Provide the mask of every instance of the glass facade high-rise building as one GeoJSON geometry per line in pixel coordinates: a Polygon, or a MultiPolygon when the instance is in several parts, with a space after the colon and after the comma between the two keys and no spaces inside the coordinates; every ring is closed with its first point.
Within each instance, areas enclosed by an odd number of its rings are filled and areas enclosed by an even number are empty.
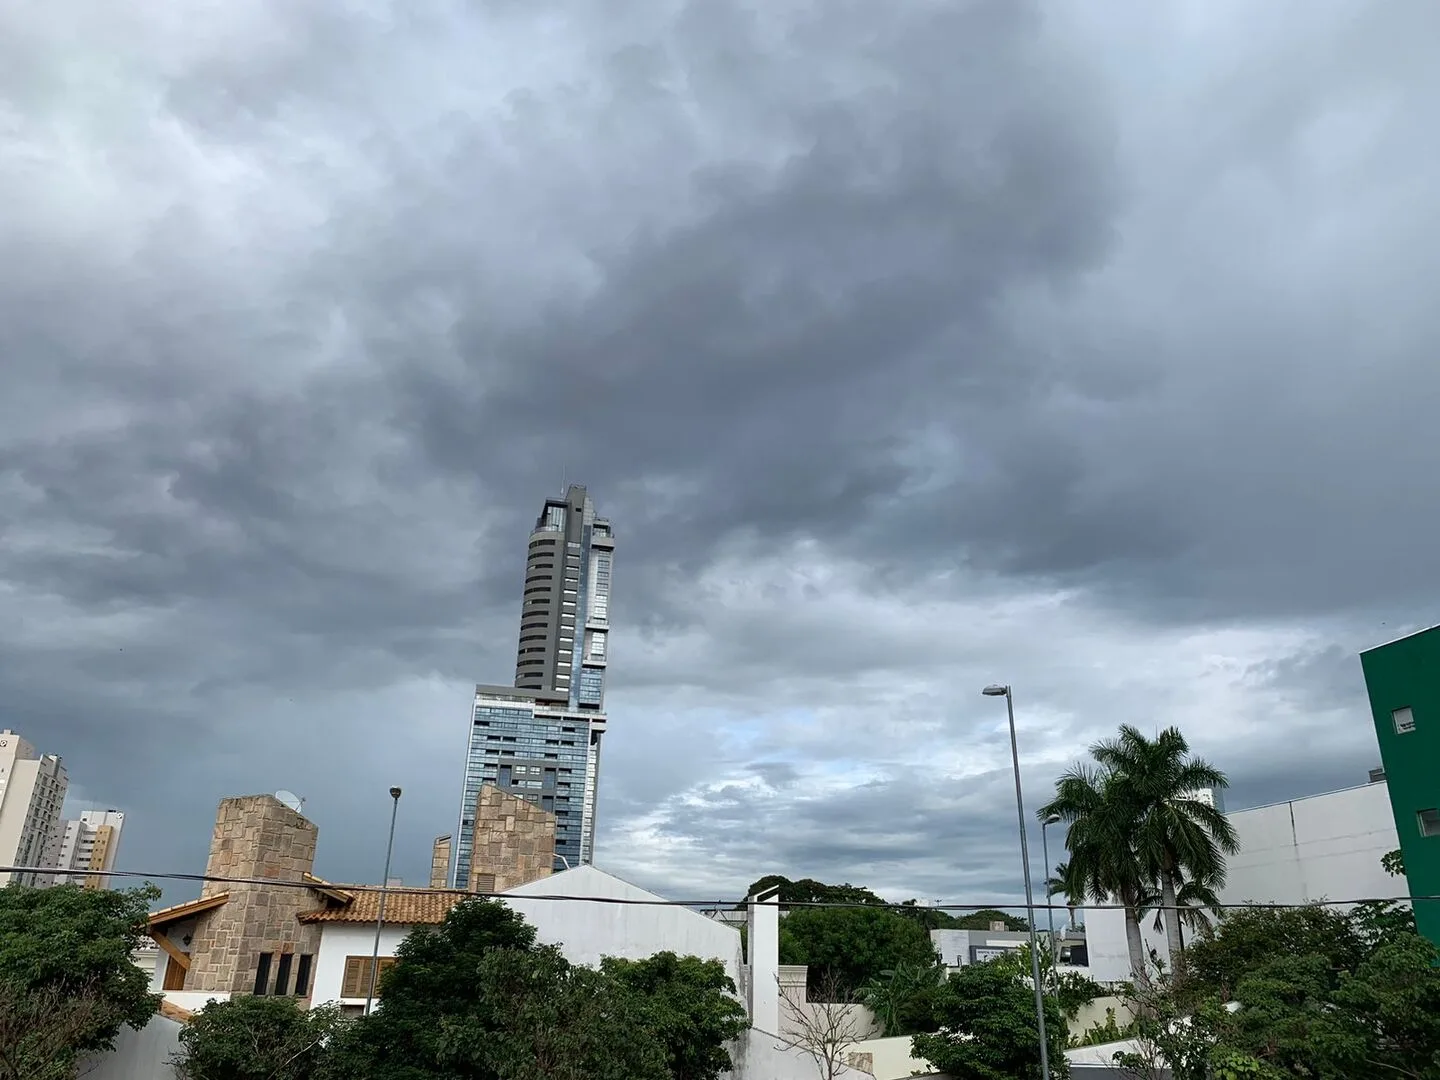
{"type": "Polygon", "coordinates": [[[529,539],[521,608],[514,686],[477,685],[471,713],[464,786],[450,882],[461,889],[470,886],[476,800],[482,785],[491,783],[556,814],[556,870],[592,861],[600,743],[606,728],[604,685],[608,654],[609,606],[614,540],[609,521],[597,517],[585,487],[571,484],[563,497],[547,499],[529,539]]]}

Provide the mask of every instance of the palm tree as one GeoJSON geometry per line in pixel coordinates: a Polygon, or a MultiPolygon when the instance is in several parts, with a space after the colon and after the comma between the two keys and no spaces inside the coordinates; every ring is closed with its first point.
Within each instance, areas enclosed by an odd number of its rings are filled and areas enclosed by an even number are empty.
{"type": "Polygon", "coordinates": [[[1128,810],[1130,846],[1146,881],[1158,885],[1172,967],[1179,973],[1183,965],[1182,918],[1177,895],[1187,880],[1198,882],[1209,892],[1224,886],[1226,856],[1240,850],[1234,828],[1213,803],[1200,797],[1201,792],[1227,787],[1226,776],[1207,761],[1191,756],[1186,739],[1176,727],[1167,728],[1151,740],[1131,725],[1123,725],[1116,739],[1103,741],[1091,748],[1092,756],[1114,782],[1116,800],[1128,810]]]}
{"type": "MultiPolygon", "coordinates": [[[[1221,913],[1220,901],[1210,886],[1198,880],[1186,880],[1177,891],[1176,899],[1181,926],[1181,953],[1184,948],[1183,931],[1187,926],[1197,935],[1214,928],[1212,917],[1217,921],[1221,913]]],[[[1157,906],[1153,926],[1157,933],[1163,929],[1163,907],[1157,906]]],[[[1156,903],[1160,898],[1152,895],[1151,902],[1156,903]]]]}
{"type": "Polygon", "coordinates": [[[1074,897],[1070,895],[1066,885],[1066,881],[1069,873],[1069,866],[1067,862],[1057,864],[1045,882],[1047,900],[1058,895],[1065,895],[1068,915],[1067,929],[1075,927],[1075,913],[1078,906],[1084,902],[1084,896],[1074,897]]]}
{"type": "Polygon", "coordinates": [[[1131,806],[1121,798],[1126,792],[1113,771],[1077,764],[1065,772],[1057,783],[1055,799],[1036,812],[1041,820],[1056,814],[1069,824],[1066,843],[1070,858],[1065,862],[1061,889],[1073,904],[1118,902],[1123,908],[1132,975],[1140,982],[1145,978],[1145,951],[1140,928],[1140,912],[1149,893],[1149,879],[1132,842],[1134,816],[1131,806]]]}

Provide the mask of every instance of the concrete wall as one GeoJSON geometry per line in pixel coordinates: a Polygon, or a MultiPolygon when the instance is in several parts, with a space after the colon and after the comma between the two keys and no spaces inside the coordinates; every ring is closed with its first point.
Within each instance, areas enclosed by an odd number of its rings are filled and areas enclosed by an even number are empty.
{"type": "MultiPolygon", "coordinates": [[[[1379,863],[1383,854],[1399,846],[1386,784],[1376,783],[1227,814],[1238,835],[1242,851],[1228,860],[1228,881],[1219,898],[1224,904],[1263,903],[1299,904],[1317,901],[1396,896],[1405,892],[1404,884],[1386,874],[1379,863]]],[[[1085,913],[1091,977],[1103,982],[1125,980],[1130,975],[1122,912],[1090,909],[1085,913]]],[[[1153,914],[1141,921],[1147,947],[1167,956],[1164,934],[1152,930],[1153,914]]]]}
{"type": "Polygon", "coordinates": [[[178,1022],[156,1014],[140,1031],[123,1028],[117,1038],[112,1052],[98,1056],[80,1067],[78,1075],[88,1080],[173,1080],[175,1073],[168,1060],[179,1051],[179,1034],[183,1026],[178,1022]]]}
{"type": "Polygon", "coordinates": [[[583,900],[526,900],[526,896],[596,897],[625,900],[660,900],[656,895],[586,865],[514,889],[503,899],[537,928],[537,939],[543,943],[560,945],[567,958],[575,963],[596,967],[604,955],[640,960],[661,951],[721,960],[731,978],[739,985],[740,939],[738,931],[684,907],[636,904],[609,904],[583,900]]]}
{"type": "MultiPolygon", "coordinates": [[[[814,1060],[801,1049],[772,1034],[753,1028],[729,1047],[734,1067],[727,1075],[732,1080],[816,1080],[821,1075],[814,1060]]],[[[835,1075],[837,1080],[872,1080],[872,1074],[853,1068],[842,1066],[835,1075]]]]}
{"type": "Polygon", "coordinates": [[[927,1062],[911,1054],[911,1036],[898,1036],[889,1038],[871,1038],[856,1043],[846,1050],[848,1060],[865,1069],[877,1080],[906,1080],[915,1075],[933,1075],[927,1062]]]}

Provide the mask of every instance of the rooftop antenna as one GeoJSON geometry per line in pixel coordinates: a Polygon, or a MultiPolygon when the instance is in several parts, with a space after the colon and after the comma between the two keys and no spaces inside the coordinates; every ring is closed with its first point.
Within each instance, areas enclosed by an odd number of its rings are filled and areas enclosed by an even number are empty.
{"type": "Polygon", "coordinates": [[[282,789],[275,792],[275,798],[290,809],[298,813],[303,814],[303,806],[305,800],[289,790],[282,789]]]}

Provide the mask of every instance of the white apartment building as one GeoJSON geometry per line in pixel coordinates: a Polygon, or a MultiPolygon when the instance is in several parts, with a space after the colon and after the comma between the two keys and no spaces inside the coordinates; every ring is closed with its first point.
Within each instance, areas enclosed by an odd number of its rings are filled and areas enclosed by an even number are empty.
{"type": "Polygon", "coordinates": [[[109,880],[105,873],[114,867],[124,820],[123,812],[111,809],[85,811],[77,818],[62,821],[52,835],[50,848],[44,863],[59,870],[93,872],[82,875],[71,873],[52,875],[40,881],[42,885],[78,884],[88,888],[109,888],[109,880]]]}
{"type": "MultiPolygon", "coordinates": [[[[1382,779],[1365,785],[1232,812],[1226,814],[1236,832],[1241,851],[1227,859],[1227,883],[1218,896],[1223,904],[1304,904],[1321,901],[1337,902],[1405,895],[1408,889],[1403,880],[1390,877],[1381,867],[1381,856],[1400,846],[1386,784],[1382,779]]],[[[1100,982],[1123,981],[1131,975],[1122,911],[1112,908],[1086,909],[1086,933],[1090,976],[1100,982]]],[[[1145,947],[1163,958],[1169,954],[1164,935],[1153,928],[1153,912],[1141,920],[1145,947]]]]}
{"type": "MultiPolygon", "coordinates": [[[[33,745],[7,728],[0,731],[0,866],[33,867],[45,865],[52,836],[58,825],[68,784],[66,774],[59,756],[39,753],[33,745]]],[[[37,873],[22,874],[0,871],[0,886],[16,882],[29,885],[39,884],[37,873]]]]}

